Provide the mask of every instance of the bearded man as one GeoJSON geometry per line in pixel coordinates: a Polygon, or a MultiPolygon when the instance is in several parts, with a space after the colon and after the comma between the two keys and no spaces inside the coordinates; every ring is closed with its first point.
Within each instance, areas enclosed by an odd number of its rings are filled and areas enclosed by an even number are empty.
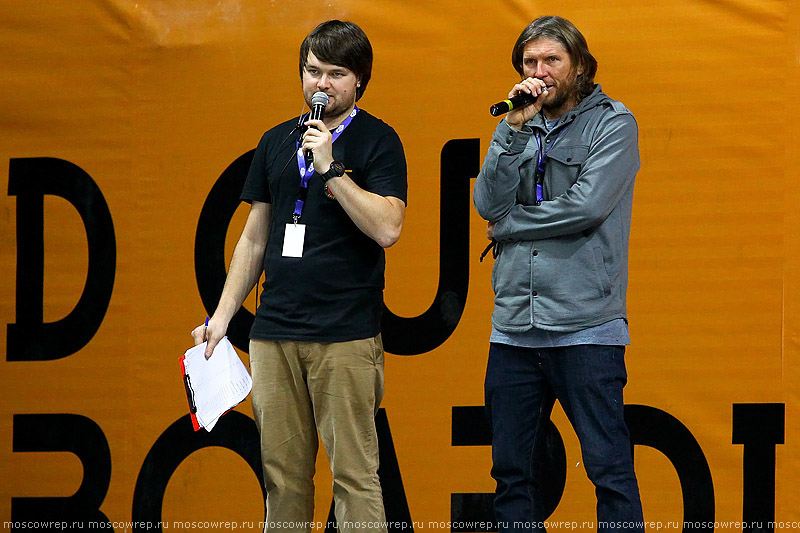
{"type": "Polygon", "coordinates": [[[598,531],[643,531],[643,516],[628,430],[624,420],[623,389],[626,383],[625,346],[630,343],[626,310],[628,250],[634,180],[640,166],[637,123],[625,105],[606,96],[593,80],[598,66],[579,30],[561,17],[547,16],[533,21],[521,34],[512,51],[512,62],[522,79],[509,91],[509,99],[524,93],[536,98],[532,104],[512,109],[497,127],[474,189],[474,203],[480,215],[488,221],[488,235],[494,246],[495,261],[492,279],[495,296],[485,388],[486,409],[492,430],[492,475],[497,482],[495,508],[499,531],[543,531],[545,516],[539,470],[544,457],[545,435],[554,401],[558,399],[579,438],[585,469],[596,488],[598,531]]]}

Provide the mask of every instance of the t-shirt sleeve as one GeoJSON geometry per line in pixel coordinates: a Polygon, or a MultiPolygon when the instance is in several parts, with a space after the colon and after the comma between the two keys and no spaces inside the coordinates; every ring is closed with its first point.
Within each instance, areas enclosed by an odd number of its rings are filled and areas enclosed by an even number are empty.
{"type": "Polygon", "coordinates": [[[374,156],[370,158],[366,173],[365,188],[369,191],[384,197],[389,196],[397,197],[407,204],[407,166],[403,147],[399,137],[392,127],[388,127],[376,142],[374,156]]]}
{"type": "Polygon", "coordinates": [[[249,202],[255,201],[268,203],[272,203],[267,174],[267,147],[269,142],[268,133],[265,133],[260,140],[254,154],[240,198],[241,200],[249,202]]]}

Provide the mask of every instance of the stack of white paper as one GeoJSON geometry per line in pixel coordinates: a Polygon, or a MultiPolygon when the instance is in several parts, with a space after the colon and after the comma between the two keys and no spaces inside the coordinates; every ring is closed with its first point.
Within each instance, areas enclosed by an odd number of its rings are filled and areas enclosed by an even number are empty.
{"type": "Polygon", "coordinates": [[[211,431],[219,418],[246,398],[252,387],[252,378],[227,337],[223,337],[215,347],[212,356],[206,360],[205,354],[206,342],[187,350],[184,355],[183,365],[196,409],[195,415],[199,426],[211,431]]]}

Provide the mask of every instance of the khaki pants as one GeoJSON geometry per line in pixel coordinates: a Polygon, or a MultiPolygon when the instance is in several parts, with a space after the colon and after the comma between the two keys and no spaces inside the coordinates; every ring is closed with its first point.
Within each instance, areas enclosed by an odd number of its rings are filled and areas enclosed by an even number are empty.
{"type": "Polygon", "coordinates": [[[374,418],[383,396],[384,354],[379,334],[376,338],[337,343],[319,343],[288,341],[250,341],[250,363],[253,380],[252,399],[254,413],[261,440],[261,450],[265,487],[267,492],[265,532],[275,531],[310,532],[314,509],[314,477],[319,432],[329,459],[333,480],[333,493],[339,532],[386,532],[385,516],[378,474],[379,452],[374,418]]]}

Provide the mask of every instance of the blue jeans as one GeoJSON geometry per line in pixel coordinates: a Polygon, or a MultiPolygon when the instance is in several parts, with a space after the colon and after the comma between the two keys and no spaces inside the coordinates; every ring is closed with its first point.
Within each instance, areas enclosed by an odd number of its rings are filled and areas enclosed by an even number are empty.
{"type": "Polygon", "coordinates": [[[522,527],[518,524],[539,524],[545,521],[536,464],[541,459],[543,438],[554,403],[558,399],[579,439],[585,468],[589,478],[596,487],[598,531],[624,531],[628,533],[644,531],[642,509],[634,469],[629,433],[624,420],[623,389],[627,381],[624,359],[625,346],[582,345],[552,348],[523,348],[491,343],[485,383],[485,398],[487,414],[492,432],[492,476],[497,482],[495,508],[499,531],[531,531],[539,528],[522,527]]]}

